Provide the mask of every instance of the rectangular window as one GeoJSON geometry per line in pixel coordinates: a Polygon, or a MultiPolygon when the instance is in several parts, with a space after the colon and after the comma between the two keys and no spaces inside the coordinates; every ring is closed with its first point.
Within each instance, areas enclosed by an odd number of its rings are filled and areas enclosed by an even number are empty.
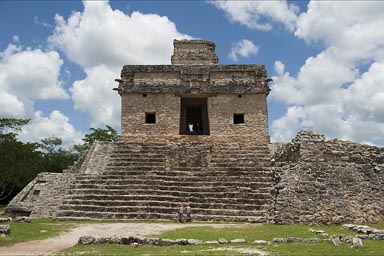
{"type": "Polygon", "coordinates": [[[155,124],[156,122],[156,113],[145,113],[145,123],[150,124],[155,124]]]}
{"type": "Polygon", "coordinates": [[[244,114],[234,114],[233,117],[233,123],[236,124],[243,124],[244,122],[244,114]]]}

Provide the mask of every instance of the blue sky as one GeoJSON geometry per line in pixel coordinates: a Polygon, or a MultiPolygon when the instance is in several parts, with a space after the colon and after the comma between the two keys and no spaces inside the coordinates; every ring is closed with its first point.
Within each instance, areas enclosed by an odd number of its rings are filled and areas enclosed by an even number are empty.
{"type": "Polygon", "coordinates": [[[216,43],[216,50],[221,64],[265,64],[269,75],[274,81],[270,84],[272,91],[268,99],[270,135],[273,141],[290,141],[300,129],[308,128],[323,132],[329,138],[338,138],[379,145],[384,145],[384,32],[384,2],[380,1],[312,1],[85,1],[0,1],[0,116],[32,119],[19,136],[24,141],[36,141],[49,136],[60,136],[66,145],[78,143],[90,127],[103,127],[106,123],[120,130],[120,98],[112,88],[116,87],[115,78],[119,78],[123,64],[169,64],[173,38],[203,38],[216,43]]]}

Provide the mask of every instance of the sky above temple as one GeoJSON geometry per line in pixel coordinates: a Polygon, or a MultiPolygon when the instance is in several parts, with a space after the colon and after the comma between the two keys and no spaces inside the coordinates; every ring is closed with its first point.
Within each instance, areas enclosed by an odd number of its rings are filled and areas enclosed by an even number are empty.
{"type": "Polygon", "coordinates": [[[170,64],[170,57],[173,51],[172,39],[205,39],[215,42],[220,64],[265,64],[269,77],[274,80],[269,84],[272,90],[268,98],[269,118],[269,130],[272,141],[290,141],[302,128],[308,128],[324,133],[328,139],[337,138],[384,146],[384,1],[174,1],[0,1],[0,117],[27,118],[31,120],[18,137],[24,141],[37,141],[50,136],[60,136],[66,146],[79,142],[91,127],[105,127],[106,123],[120,131],[120,96],[112,89],[118,86],[114,79],[119,78],[123,64],[170,64]]]}

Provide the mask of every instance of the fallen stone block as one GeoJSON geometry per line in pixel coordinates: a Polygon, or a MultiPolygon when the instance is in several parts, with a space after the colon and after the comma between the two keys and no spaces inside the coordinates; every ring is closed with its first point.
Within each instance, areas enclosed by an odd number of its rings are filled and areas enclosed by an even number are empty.
{"type": "Polygon", "coordinates": [[[287,239],[285,238],[273,238],[272,241],[274,243],[286,243],[287,241],[287,239]]]}
{"type": "Polygon", "coordinates": [[[287,242],[302,242],[305,240],[302,238],[292,237],[288,237],[287,240],[287,242]]]}
{"type": "Polygon", "coordinates": [[[220,243],[216,240],[212,240],[214,241],[206,241],[205,244],[218,244],[220,243]]]}
{"type": "Polygon", "coordinates": [[[102,244],[111,243],[111,237],[98,237],[100,238],[95,238],[94,242],[92,243],[97,244],[102,244]]]}
{"type": "MultiPolygon", "coordinates": [[[[144,241],[145,244],[152,245],[159,245],[160,243],[160,239],[158,238],[146,238],[144,241]]],[[[136,241],[131,241],[134,242],[136,241]]]]}
{"type": "Polygon", "coordinates": [[[348,243],[352,243],[352,241],[353,237],[351,236],[340,236],[340,240],[343,242],[348,243]]]}
{"type": "Polygon", "coordinates": [[[9,222],[13,221],[12,220],[12,218],[11,217],[8,217],[4,218],[0,218],[0,223],[9,222]]]}
{"type": "Polygon", "coordinates": [[[202,240],[193,239],[189,239],[187,240],[189,245],[200,245],[204,243],[202,240]]]}
{"type": "Polygon", "coordinates": [[[362,239],[355,237],[352,239],[352,245],[356,247],[362,247],[363,245],[362,239]]]}
{"type": "Polygon", "coordinates": [[[341,244],[341,242],[339,238],[338,237],[331,240],[334,245],[337,246],[341,244]]]}
{"type": "Polygon", "coordinates": [[[167,239],[160,239],[159,241],[159,245],[163,246],[174,245],[176,244],[176,241],[175,240],[167,239]]]}
{"type": "Polygon", "coordinates": [[[9,235],[11,231],[11,229],[10,225],[0,225],[0,234],[9,235]]]}
{"type": "Polygon", "coordinates": [[[227,244],[228,242],[229,241],[224,238],[218,238],[217,240],[219,244],[227,244]]]}
{"type": "Polygon", "coordinates": [[[267,241],[263,240],[257,240],[253,241],[253,244],[260,245],[266,245],[269,243],[267,241]]]}
{"type": "Polygon", "coordinates": [[[246,242],[245,239],[234,239],[229,241],[231,242],[229,243],[245,243],[246,242]]]}
{"type": "MultiPolygon", "coordinates": [[[[127,244],[129,245],[133,243],[142,243],[144,242],[140,239],[136,237],[131,236],[129,237],[122,237],[121,239],[121,243],[123,244],[127,244]]],[[[158,238],[157,241],[159,240],[158,238]]]]}
{"type": "Polygon", "coordinates": [[[131,243],[130,246],[130,247],[137,248],[139,245],[139,243],[133,242],[135,243],[131,243]]]}
{"type": "Polygon", "coordinates": [[[15,218],[15,222],[18,222],[31,223],[32,219],[33,218],[23,216],[19,216],[15,218]]]}
{"type": "Polygon", "coordinates": [[[181,245],[188,245],[188,240],[186,239],[181,238],[183,239],[177,239],[175,240],[176,244],[181,245]]]}
{"type": "Polygon", "coordinates": [[[80,236],[78,243],[81,244],[86,245],[93,244],[95,240],[95,237],[89,236],[82,236],[81,238],[80,236]]]}
{"type": "Polygon", "coordinates": [[[317,243],[321,242],[321,239],[319,238],[307,238],[309,239],[304,239],[304,242],[307,243],[317,243]]]}

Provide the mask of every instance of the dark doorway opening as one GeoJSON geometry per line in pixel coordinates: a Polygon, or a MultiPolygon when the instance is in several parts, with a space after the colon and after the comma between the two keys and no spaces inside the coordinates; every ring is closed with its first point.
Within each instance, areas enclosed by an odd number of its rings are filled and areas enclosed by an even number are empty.
{"type": "Polygon", "coordinates": [[[180,127],[180,135],[209,135],[209,127],[207,105],[207,98],[181,98],[181,104],[180,127]]]}

